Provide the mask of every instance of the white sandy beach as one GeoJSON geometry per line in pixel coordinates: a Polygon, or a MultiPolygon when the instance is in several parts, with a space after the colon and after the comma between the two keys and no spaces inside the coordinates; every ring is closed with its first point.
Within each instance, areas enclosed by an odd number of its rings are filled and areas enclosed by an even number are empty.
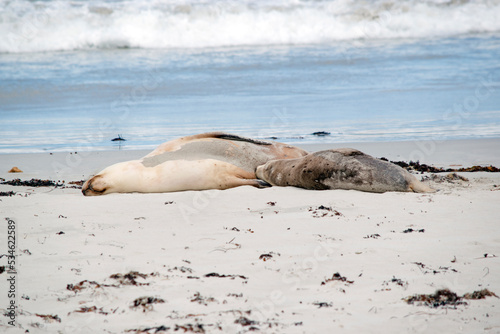
{"type": "MultiPolygon", "coordinates": [[[[409,305],[402,299],[417,294],[430,294],[445,287],[459,295],[485,289],[500,295],[500,173],[459,173],[470,181],[428,182],[439,191],[434,194],[392,193],[377,194],[343,190],[311,191],[295,188],[256,189],[248,186],[225,190],[155,194],[114,194],[98,197],[84,197],[78,188],[35,188],[0,185],[0,192],[15,191],[15,197],[0,197],[0,216],[16,222],[17,266],[16,302],[19,307],[15,328],[9,326],[7,316],[0,319],[0,330],[15,333],[168,333],[172,332],[243,333],[251,331],[268,333],[500,333],[500,299],[495,297],[466,301],[467,305],[433,308],[423,305],[409,305]]],[[[397,160],[417,160],[437,167],[484,165],[500,166],[500,139],[477,140],[369,143],[302,146],[309,151],[339,147],[354,147],[374,156],[397,160]]],[[[32,178],[71,181],[83,180],[112,163],[139,158],[149,153],[142,151],[0,154],[0,177],[7,180],[32,178]],[[7,174],[13,166],[19,167],[24,173],[7,174]]],[[[4,313],[7,307],[7,271],[0,274],[0,310],[4,313]]],[[[1,255],[6,253],[7,223],[0,230],[1,255]]],[[[0,259],[0,267],[8,264],[5,256],[0,259]]]]}

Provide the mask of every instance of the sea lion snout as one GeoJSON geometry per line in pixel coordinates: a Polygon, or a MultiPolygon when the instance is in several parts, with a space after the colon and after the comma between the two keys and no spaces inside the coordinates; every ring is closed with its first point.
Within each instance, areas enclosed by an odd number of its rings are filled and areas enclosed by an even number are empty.
{"type": "Polygon", "coordinates": [[[82,192],[84,196],[96,196],[101,195],[106,191],[106,187],[102,181],[102,177],[101,175],[97,175],[93,177],[86,181],[82,187],[82,192]]]}

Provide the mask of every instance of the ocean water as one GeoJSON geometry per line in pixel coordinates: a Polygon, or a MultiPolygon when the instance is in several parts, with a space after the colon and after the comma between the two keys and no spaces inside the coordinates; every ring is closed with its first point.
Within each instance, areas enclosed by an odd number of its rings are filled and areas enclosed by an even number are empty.
{"type": "Polygon", "coordinates": [[[0,0],[0,153],[124,149],[150,149],[167,140],[186,135],[210,131],[226,131],[256,138],[270,138],[289,143],[323,143],[500,137],[500,1],[488,0],[467,1],[293,0],[246,1],[138,0],[53,1],[0,0]],[[127,141],[111,142],[119,134],[127,141]],[[329,132],[327,136],[312,135],[319,131],[329,132]]]}

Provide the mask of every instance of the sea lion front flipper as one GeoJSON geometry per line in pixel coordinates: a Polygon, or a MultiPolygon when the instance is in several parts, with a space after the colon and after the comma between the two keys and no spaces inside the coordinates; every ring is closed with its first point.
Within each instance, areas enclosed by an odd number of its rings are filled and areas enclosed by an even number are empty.
{"type": "Polygon", "coordinates": [[[259,184],[258,188],[267,188],[272,187],[272,185],[265,181],[264,180],[256,179],[257,183],[259,184]]]}

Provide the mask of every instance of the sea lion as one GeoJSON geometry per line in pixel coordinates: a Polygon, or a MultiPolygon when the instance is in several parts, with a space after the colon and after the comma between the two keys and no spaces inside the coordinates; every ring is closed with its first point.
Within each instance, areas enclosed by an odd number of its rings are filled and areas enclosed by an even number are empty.
{"type": "Polygon", "coordinates": [[[256,140],[235,135],[219,132],[213,132],[179,138],[162,144],[152,152],[141,159],[118,163],[106,168],[84,183],[82,191],[85,196],[135,192],[147,193],[170,192],[188,190],[225,189],[245,185],[261,187],[270,185],[255,177],[255,169],[270,160],[296,158],[304,156],[307,152],[299,148],[276,142],[256,140]]]}
{"type": "Polygon", "coordinates": [[[380,193],[389,191],[414,192],[436,192],[434,190],[422,183],[414,176],[399,166],[373,157],[351,148],[343,148],[316,152],[297,159],[281,160],[273,160],[257,168],[256,173],[258,178],[276,186],[294,186],[309,189],[321,190],[336,189],[356,190],[380,193]]]}

